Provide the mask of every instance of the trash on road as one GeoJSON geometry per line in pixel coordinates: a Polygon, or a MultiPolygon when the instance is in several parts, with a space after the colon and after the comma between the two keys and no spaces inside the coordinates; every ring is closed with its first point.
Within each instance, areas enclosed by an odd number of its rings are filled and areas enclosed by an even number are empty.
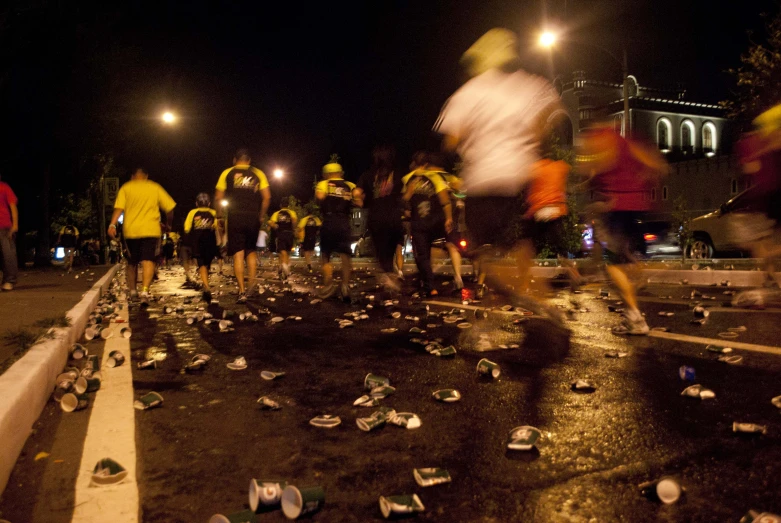
{"type": "Polygon", "coordinates": [[[120,336],[126,339],[128,339],[132,337],[132,329],[129,327],[124,327],[120,329],[120,336]]]}
{"type": "Polygon", "coordinates": [[[338,416],[332,415],[321,415],[311,419],[309,423],[314,426],[322,428],[333,428],[341,424],[341,420],[338,416]]]}
{"type": "Polygon", "coordinates": [[[281,405],[277,402],[271,399],[267,396],[262,396],[257,400],[257,404],[260,406],[261,410],[281,410],[281,405]]]}
{"type": "Polygon", "coordinates": [[[364,388],[370,391],[378,387],[390,385],[390,381],[388,378],[370,373],[364,378],[364,388]]]}
{"type": "Polygon", "coordinates": [[[681,380],[686,381],[694,381],[696,376],[695,368],[688,366],[683,365],[679,369],[679,376],[681,380]]]}
{"type": "Polygon", "coordinates": [[[233,362],[231,362],[226,365],[230,370],[243,370],[247,368],[247,362],[243,356],[238,356],[240,357],[235,358],[233,362]]]}
{"type": "Polygon", "coordinates": [[[700,385],[692,385],[682,390],[681,396],[703,399],[712,399],[716,397],[715,392],[709,389],[705,388],[700,385]]]}
{"type": "Polygon", "coordinates": [[[413,413],[405,412],[397,413],[388,418],[387,422],[394,425],[411,430],[419,428],[421,426],[422,422],[419,416],[413,413]]]}
{"type": "Polygon", "coordinates": [[[285,372],[262,371],[261,370],[260,376],[265,380],[274,380],[281,377],[285,376],[285,372]]]}
{"type": "Polygon", "coordinates": [[[386,334],[393,333],[397,332],[399,330],[396,328],[384,328],[386,329],[381,329],[381,332],[386,334]]]}
{"type": "Polygon", "coordinates": [[[738,326],[740,327],[734,327],[726,329],[730,332],[737,333],[742,333],[747,331],[747,327],[743,326],[738,326]]]}
{"type": "Polygon", "coordinates": [[[463,329],[468,329],[472,327],[472,324],[467,322],[462,322],[457,325],[458,328],[463,329]]]}
{"type": "Polygon", "coordinates": [[[70,357],[75,360],[80,360],[88,355],[88,350],[82,345],[78,343],[74,343],[70,351],[70,357]]]}
{"type": "Polygon", "coordinates": [[[85,409],[89,404],[89,400],[87,396],[83,394],[65,393],[60,400],[60,405],[62,410],[69,413],[72,412],[85,409]]]}
{"type": "Polygon", "coordinates": [[[460,392],[454,389],[442,389],[432,393],[432,397],[438,401],[447,402],[455,402],[460,400],[461,396],[460,392]]]}
{"type": "Polygon", "coordinates": [[[265,480],[251,479],[249,487],[249,505],[252,511],[257,513],[259,508],[263,506],[278,506],[281,502],[282,493],[287,486],[287,482],[282,480],[265,480]]]}
{"type": "Polygon", "coordinates": [[[112,459],[108,458],[103,458],[95,465],[91,478],[91,483],[94,485],[111,485],[119,483],[127,477],[128,471],[121,465],[112,459]]]}
{"type": "Polygon", "coordinates": [[[109,352],[108,358],[106,362],[107,367],[112,368],[120,366],[124,363],[125,359],[124,354],[117,350],[112,350],[114,351],[109,352]]]}
{"type": "Polygon", "coordinates": [[[767,434],[767,426],[757,424],[740,422],[733,422],[733,433],[756,434],[767,434]]]}
{"type": "Polygon", "coordinates": [[[425,487],[448,483],[452,481],[450,474],[447,470],[439,468],[417,468],[413,470],[413,475],[418,485],[425,487]]]}
{"type": "Polygon", "coordinates": [[[477,374],[484,376],[488,376],[494,379],[498,378],[501,374],[501,370],[498,364],[487,359],[488,358],[483,358],[478,362],[477,367],[477,374]]]}
{"type": "Polygon", "coordinates": [[[706,346],[706,348],[709,352],[711,352],[721,354],[727,354],[732,353],[733,349],[729,347],[725,347],[710,345],[706,346]]]}
{"type": "Polygon", "coordinates": [[[256,523],[257,519],[254,511],[247,510],[227,515],[217,514],[210,516],[209,523],[256,523]]]}
{"type": "Polygon", "coordinates": [[[376,387],[371,390],[370,395],[373,398],[379,399],[383,399],[388,396],[392,395],[396,390],[395,388],[389,385],[384,385],[376,387]]]}
{"type": "Polygon", "coordinates": [[[379,499],[380,510],[385,518],[408,516],[415,513],[422,512],[426,509],[420,499],[415,493],[411,495],[381,496],[379,499]]]}
{"type": "Polygon", "coordinates": [[[718,333],[718,337],[725,339],[734,339],[738,337],[738,333],[736,332],[726,331],[728,332],[722,332],[718,333]]]}
{"type": "Polygon", "coordinates": [[[360,430],[367,432],[385,425],[389,417],[395,414],[395,410],[388,408],[385,410],[381,410],[375,411],[370,417],[358,418],[356,420],[356,424],[360,430]]]}
{"type": "Polygon", "coordinates": [[[571,383],[571,390],[582,393],[591,393],[596,390],[596,386],[591,382],[587,380],[582,379],[578,379],[571,383]]]}
{"type": "Polygon", "coordinates": [[[438,357],[454,357],[457,352],[454,346],[450,345],[451,346],[437,348],[429,352],[438,357]]]}
{"type": "Polygon", "coordinates": [[[605,357],[610,358],[623,358],[628,356],[628,352],[620,351],[609,351],[605,353],[605,357]]]}
{"type": "Polygon", "coordinates": [[[725,355],[717,357],[717,361],[733,365],[741,364],[743,361],[743,357],[735,355],[733,356],[725,355]]]}
{"type": "Polygon", "coordinates": [[[316,512],[322,507],[325,501],[325,493],[322,487],[318,486],[299,488],[289,484],[283,491],[281,499],[281,505],[284,515],[289,519],[297,519],[302,516],[316,512]]]}
{"type": "Polygon", "coordinates": [[[693,311],[695,318],[704,319],[709,317],[710,313],[710,311],[705,308],[701,306],[698,306],[694,307],[693,311]]]}
{"type": "Polygon", "coordinates": [[[739,523],[781,523],[781,516],[780,516],[766,512],[761,513],[753,510],[749,510],[747,514],[740,519],[739,523]]]}
{"type": "Polygon", "coordinates": [[[514,428],[510,431],[507,446],[508,449],[515,450],[530,450],[535,447],[541,436],[541,431],[535,427],[529,426],[520,426],[514,428]]]}
{"type": "Polygon", "coordinates": [[[777,397],[772,398],[771,403],[778,408],[781,409],[781,396],[777,396],[777,397]]]}
{"type": "Polygon", "coordinates": [[[661,317],[670,317],[674,316],[675,312],[661,311],[657,314],[661,317]]]}
{"type": "Polygon", "coordinates": [[[369,395],[363,395],[353,402],[353,406],[366,407],[374,407],[379,405],[380,403],[378,398],[374,398],[369,395]]]}
{"type": "Polygon", "coordinates": [[[650,499],[661,502],[665,504],[675,504],[680,498],[684,491],[683,487],[673,478],[663,478],[657,481],[651,481],[644,483],[639,486],[642,494],[650,499]]]}
{"type": "Polygon", "coordinates": [[[147,410],[161,406],[163,403],[163,397],[158,393],[153,391],[148,393],[140,398],[134,402],[134,408],[138,410],[147,410]]]}
{"type": "Polygon", "coordinates": [[[140,370],[145,370],[156,369],[157,367],[157,360],[153,358],[154,359],[150,359],[140,362],[138,362],[137,367],[140,370]]]}

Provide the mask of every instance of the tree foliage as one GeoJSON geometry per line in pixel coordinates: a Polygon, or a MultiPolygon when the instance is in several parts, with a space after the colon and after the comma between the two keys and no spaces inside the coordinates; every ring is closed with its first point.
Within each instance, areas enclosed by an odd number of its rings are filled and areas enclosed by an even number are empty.
{"type": "Polygon", "coordinates": [[[765,29],[762,42],[752,42],[747,52],[741,56],[741,66],[727,71],[736,79],[736,87],[730,99],[722,102],[730,117],[742,124],[749,122],[763,111],[770,107],[781,103],[781,10],[774,15],[762,14],[765,21],[765,29]]]}

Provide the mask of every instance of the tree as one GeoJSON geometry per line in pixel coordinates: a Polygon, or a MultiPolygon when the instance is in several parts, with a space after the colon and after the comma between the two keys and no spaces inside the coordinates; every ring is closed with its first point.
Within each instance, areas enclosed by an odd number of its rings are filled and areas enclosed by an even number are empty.
{"type": "Polygon", "coordinates": [[[768,108],[781,103],[781,11],[771,17],[766,13],[762,15],[765,20],[765,28],[764,43],[752,42],[747,52],[741,56],[740,60],[742,65],[736,69],[727,70],[736,80],[736,87],[730,99],[722,102],[730,117],[744,125],[768,108]]]}

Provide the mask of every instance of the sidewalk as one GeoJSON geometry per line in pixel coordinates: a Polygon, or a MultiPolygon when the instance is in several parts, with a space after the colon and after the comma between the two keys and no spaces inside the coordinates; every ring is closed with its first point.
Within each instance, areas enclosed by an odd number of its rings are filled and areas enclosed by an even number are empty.
{"type": "Polygon", "coordinates": [[[80,269],[68,274],[59,268],[20,270],[18,283],[13,291],[0,293],[0,367],[1,374],[4,364],[19,348],[14,342],[9,343],[1,337],[6,333],[26,327],[35,327],[35,323],[42,320],[63,317],[106,272],[111,266],[93,266],[87,269],[80,269]]]}

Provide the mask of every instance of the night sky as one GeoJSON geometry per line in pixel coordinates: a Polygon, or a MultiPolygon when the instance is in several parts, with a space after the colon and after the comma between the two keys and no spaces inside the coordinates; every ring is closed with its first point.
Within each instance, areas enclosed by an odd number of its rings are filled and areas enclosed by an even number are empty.
{"type": "Polygon", "coordinates": [[[22,216],[30,219],[30,201],[40,194],[40,175],[47,166],[52,170],[52,191],[83,191],[92,167],[83,157],[111,151],[122,168],[142,165],[176,198],[183,214],[200,190],[212,192],[217,178],[239,145],[250,147],[255,164],[269,174],[278,165],[288,173],[284,181],[271,180],[274,207],[286,193],[309,200],[313,180],[332,152],[338,153],[353,181],[368,165],[372,146],[383,141],[397,144],[402,167],[413,151],[431,144],[430,129],[444,100],[465,80],[457,62],[464,50],[489,28],[502,25],[519,33],[527,69],[548,76],[583,68],[593,78],[620,82],[620,69],[608,55],[576,42],[594,43],[620,56],[623,45],[628,49],[629,70],[642,85],[665,87],[687,86],[687,99],[714,103],[727,97],[733,80],[722,71],[735,66],[749,42],[747,30],[762,31],[761,12],[777,9],[775,0],[720,2],[694,0],[553,0],[549,1],[439,0],[355,2],[356,8],[340,2],[239,2],[171,1],[80,3],[42,1],[18,3],[7,15],[3,31],[3,129],[2,177],[20,193],[22,216]],[[543,25],[569,28],[552,59],[533,45],[543,25]],[[181,117],[176,128],[164,128],[156,117],[167,108],[181,117]]]}

